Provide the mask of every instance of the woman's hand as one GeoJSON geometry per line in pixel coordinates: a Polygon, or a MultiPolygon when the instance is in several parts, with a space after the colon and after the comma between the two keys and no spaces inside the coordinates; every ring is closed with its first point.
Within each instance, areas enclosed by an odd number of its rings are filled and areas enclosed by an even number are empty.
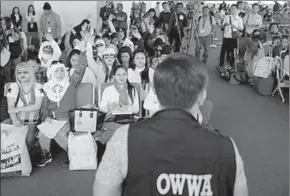
{"type": "Polygon", "coordinates": [[[49,118],[48,116],[45,120],[45,122],[49,123],[50,125],[52,120],[50,117],[49,118]]]}
{"type": "Polygon", "coordinates": [[[111,111],[112,111],[118,108],[119,107],[119,103],[118,105],[115,101],[115,103],[111,103],[111,105],[109,102],[108,106],[108,110],[111,111]]]}
{"type": "Polygon", "coordinates": [[[21,127],[22,125],[19,119],[17,118],[15,118],[12,120],[13,126],[17,127],[21,127]]]}
{"type": "Polygon", "coordinates": [[[45,36],[48,41],[50,42],[54,41],[54,40],[51,34],[49,33],[48,32],[45,36]]]}
{"type": "Polygon", "coordinates": [[[16,107],[14,108],[9,108],[8,111],[9,114],[15,114],[21,111],[20,110],[20,109],[16,107]]]}
{"type": "Polygon", "coordinates": [[[142,37],[138,31],[137,30],[133,30],[132,32],[133,36],[139,40],[142,38],[142,37]]]}

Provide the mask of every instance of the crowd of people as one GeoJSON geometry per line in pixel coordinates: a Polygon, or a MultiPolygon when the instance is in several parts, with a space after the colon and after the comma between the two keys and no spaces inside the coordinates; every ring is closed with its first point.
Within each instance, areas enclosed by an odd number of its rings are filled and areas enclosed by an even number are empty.
{"type": "MultiPolygon", "coordinates": [[[[199,127],[194,123],[190,124],[192,117],[183,111],[172,111],[168,108],[194,109],[192,114],[199,124],[208,124],[203,122],[203,115],[200,108],[206,98],[207,75],[205,70],[210,52],[210,48],[215,48],[214,41],[218,41],[217,30],[221,28],[223,33],[219,64],[217,66],[223,76],[226,70],[234,69],[238,59],[246,57],[244,63],[251,67],[264,56],[279,57],[283,59],[289,54],[289,41],[287,28],[281,28],[289,21],[289,8],[287,4],[281,6],[277,1],[273,9],[264,5],[239,1],[235,4],[207,5],[203,2],[191,2],[187,3],[168,1],[162,3],[162,12],[158,1],[155,8],[147,10],[145,2],[133,2],[131,13],[124,12],[122,2],[116,5],[111,1],[106,1],[106,5],[101,8],[97,26],[93,27],[88,19],[84,19],[80,24],[65,32],[61,32],[61,18],[47,1],[43,7],[44,13],[38,18],[33,5],[29,5],[26,13],[21,13],[18,7],[13,8],[11,16],[1,16],[0,42],[1,46],[0,87],[1,111],[1,123],[18,126],[28,126],[28,132],[26,136],[26,144],[30,152],[36,147],[41,148],[41,156],[35,165],[43,167],[52,160],[50,147],[51,139],[37,129],[37,125],[54,120],[67,121],[63,129],[53,138],[63,150],[68,151],[68,135],[74,122],[70,117],[70,112],[76,109],[76,92],[79,85],[88,83],[92,84],[93,97],[92,107],[97,107],[99,112],[105,115],[103,122],[98,128],[96,139],[100,148],[104,148],[108,144],[105,154],[96,175],[95,195],[113,195],[119,192],[121,185],[125,179],[125,191],[128,196],[138,192],[150,196],[151,184],[149,175],[156,175],[161,172],[163,165],[157,161],[155,149],[164,156],[162,161],[179,164],[167,157],[168,151],[155,145],[159,142],[167,146],[172,137],[179,140],[174,143],[186,141],[187,147],[185,151],[193,148],[187,138],[188,131],[179,138],[173,130],[170,136],[160,137],[166,133],[160,128],[158,133],[148,133],[145,129],[152,129],[159,119],[168,119],[172,127],[184,127],[183,123],[190,127],[199,127]],[[131,121],[132,115],[139,118],[152,116],[152,120],[138,122],[132,125],[133,131],[115,122],[107,122],[115,113],[128,114],[131,121]],[[186,53],[194,36],[196,58],[174,53],[186,53]],[[151,159],[145,161],[131,145],[141,145],[136,149],[143,149],[151,159]],[[28,32],[22,32],[23,17],[27,18],[28,32]],[[154,142],[142,143],[151,134],[155,134],[154,142]],[[181,115],[179,121],[171,119],[170,115],[181,115]],[[150,174],[153,162],[157,164],[154,174],[150,174]],[[271,47],[271,54],[265,53],[264,47],[271,47]],[[127,163],[137,160],[127,169],[127,163]],[[200,57],[203,50],[202,62],[199,62],[200,57]],[[143,172],[138,164],[146,168],[143,172]],[[235,48],[240,52],[235,55],[235,48]],[[190,65],[194,62],[198,67],[190,65]],[[136,184],[142,182],[144,186],[136,184]]],[[[197,141],[210,137],[213,143],[204,148],[205,154],[216,148],[215,137],[220,141],[220,148],[226,151],[224,165],[218,165],[223,180],[212,186],[220,187],[211,189],[209,181],[212,175],[187,176],[188,181],[197,178],[204,181],[202,195],[212,195],[212,191],[229,196],[231,191],[238,195],[247,195],[247,188],[241,159],[233,141],[226,139],[218,134],[214,136],[204,134],[196,137],[196,145],[203,146],[197,141]],[[239,170],[239,174],[235,176],[235,170],[239,170]]],[[[192,162],[197,157],[185,158],[180,156],[180,160],[192,162]]],[[[168,191],[160,185],[158,192],[165,195],[168,191]]],[[[175,149],[168,150],[178,155],[180,149],[175,149]]],[[[210,164],[199,170],[206,173],[206,167],[211,168],[210,164]]],[[[171,171],[171,166],[166,166],[167,172],[171,171]]],[[[247,69],[249,76],[254,69],[247,69]]],[[[69,164],[68,158],[64,162],[65,166],[69,164]]],[[[185,166],[184,173],[190,167],[185,166]]],[[[171,178],[165,175],[164,180],[171,178]]],[[[208,128],[200,127],[201,131],[208,128]]],[[[199,158],[206,159],[200,154],[199,158]]],[[[211,159],[215,156],[212,152],[211,159]]]]}

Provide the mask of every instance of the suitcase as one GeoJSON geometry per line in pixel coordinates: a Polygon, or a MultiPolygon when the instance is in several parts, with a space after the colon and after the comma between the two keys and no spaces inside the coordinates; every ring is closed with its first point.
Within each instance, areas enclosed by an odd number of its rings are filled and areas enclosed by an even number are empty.
{"type": "Polygon", "coordinates": [[[255,78],[254,81],[254,86],[259,95],[266,96],[271,96],[274,84],[274,78],[270,76],[271,77],[265,78],[255,78]]]}

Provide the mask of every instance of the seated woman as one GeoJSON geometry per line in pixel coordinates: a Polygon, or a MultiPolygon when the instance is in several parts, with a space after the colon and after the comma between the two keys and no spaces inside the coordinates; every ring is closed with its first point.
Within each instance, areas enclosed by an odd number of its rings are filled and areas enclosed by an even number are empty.
{"type": "Polygon", "coordinates": [[[279,32],[279,24],[277,23],[271,23],[268,30],[267,37],[266,39],[268,40],[264,43],[263,42],[263,46],[268,46],[273,45],[273,39],[276,37],[281,37],[282,33],[281,35],[281,32],[279,32]]]}
{"type": "Polygon", "coordinates": [[[133,56],[132,52],[130,48],[126,46],[124,46],[120,48],[117,55],[118,60],[120,64],[127,68],[131,67],[133,62],[132,63],[133,56]]]}
{"type": "MultiPolygon", "coordinates": [[[[51,66],[48,70],[48,82],[43,85],[45,96],[41,110],[41,115],[42,121],[51,122],[51,119],[55,119],[61,121],[68,121],[65,125],[57,134],[53,139],[67,152],[68,146],[68,134],[70,130],[69,115],[69,111],[74,110],[75,108],[75,90],[77,86],[81,83],[86,67],[86,60],[85,53],[81,52],[80,54],[79,65],[75,67],[74,74],[70,76],[65,66],[62,62],[54,61],[51,66]]],[[[41,158],[37,164],[39,167],[43,167],[48,163],[52,161],[50,150],[50,145],[51,139],[46,136],[41,132],[39,132],[39,143],[42,150],[41,158]]],[[[68,163],[68,159],[64,163],[66,166],[68,163]]]]}
{"type": "MultiPolygon", "coordinates": [[[[121,65],[116,65],[113,70],[113,85],[106,87],[103,92],[100,101],[99,105],[99,109],[103,112],[107,114],[107,119],[111,117],[114,113],[123,114],[121,113],[128,114],[135,114],[139,112],[139,97],[137,89],[133,85],[129,83],[127,69],[121,65]]],[[[115,130],[121,126],[121,125],[114,122],[109,122],[104,124],[103,128],[107,130],[100,136],[99,141],[104,144],[109,141],[115,130]]]]}
{"type": "MultiPolygon", "coordinates": [[[[253,39],[246,53],[245,52],[244,60],[247,65],[247,68],[246,68],[248,76],[250,79],[254,77],[253,72],[253,64],[255,63],[263,57],[265,56],[265,52],[263,47],[259,39],[253,39]]],[[[251,79],[250,82],[252,81],[251,79]]]]}
{"type": "Polygon", "coordinates": [[[29,47],[26,52],[26,54],[24,60],[26,62],[32,66],[34,70],[36,79],[38,83],[43,84],[47,82],[47,68],[45,67],[40,67],[41,63],[38,57],[38,51],[36,50],[32,47],[31,48],[29,47]]]}
{"type": "MultiPolygon", "coordinates": [[[[79,67],[80,55],[81,51],[76,49],[74,49],[69,53],[67,62],[66,67],[70,68],[69,69],[70,75],[71,77],[74,73],[74,72],[78,65],[79,67]]],[[[94,85],[95,88],[97,84],[97,80],[95,75],[91,70],[89,67],[86,67],[84,75],[82,79],[81,83],[90,83],[94,85]]]]}
{"type": "Polygon", "coordinates": [[[284,59],[286,55],[289,55],[289,37],[287,36],[283,36],[282,39],[281,44],[277,44],[273,49],[273,54],[272,54],[275,59],[275,57],[279,57],[283,59],[284,59]]]}
{"type": "Polygon", "coordinates": [[[17,127],[24,126],[28,126],[28,132],[26,136],[26,144],[29,150],[31,149],[35,142],[36,136],[37,127],[36,127],[39,120],[39,113],[43,100],[44,95],[43,92],[42,85],[36,82],[34,71],[31,65],[27,63],[23,62],[18,64],[15,71],[16,81],[15,83],[8,83],[7,90],[7,94],[6,94],[8,105],[8,111],[10,118],[3,121],[2,123],[7,124],[12,124],[17,127]]]}
{"type": "Polygon", "coordinates": [[[46,34],[46,36],[45,36],[47,41],[45,41],[41,44],[38,56],[41,61],[41,67],[49,68],[51,64],[52,61],[58,61],[61,55],[61,51],[58,45],[50,34],[46,34]]]}

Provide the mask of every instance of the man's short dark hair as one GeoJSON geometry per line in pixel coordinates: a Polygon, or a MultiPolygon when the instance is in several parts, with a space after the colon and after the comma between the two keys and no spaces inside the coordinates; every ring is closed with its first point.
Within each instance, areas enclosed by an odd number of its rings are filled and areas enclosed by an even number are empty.
{"type": "Polygon", "coordinates": [[[45,2],[43,8],[43,10],[51,10],[52,9],[50,4],[47,2],[45,2]]]}
{"type": "Polygon", "coordinates": [[[231,8],[234,7],[238,8],[239,7],[235,4],[233,4],[232,3],[231,8]]]}
{"type": "Polygon", "coordinates": [[[259,4],[258,3],[254,3],[252,6],[252,8],[256,6],[258,6],[259,8],[259,4]]]}
{"type": "Polygon", "coordinates": [[[168,4],[168,2],[163,2],[162,5],[163,6],[166,4],[168,4]]]}
{"type": "Polygon", "coordinates": [[[177,8],[180,4],[183,8],[183,3],[180,2],[176,4],[176,6],[177,8]]]}
{"type": "Polygon", "coordinates": [[[168,108],[173,108],[190,109],[196,102],[198,97],[203,90],[207,87],[208,81],[208,74],[206,69],[199,59],[193,56],[177,53],[175,53],[170,55],[162,62],[158,65],[155,71],[154,78],[154,87],[159,101],[162,106],[168,108]]]}

